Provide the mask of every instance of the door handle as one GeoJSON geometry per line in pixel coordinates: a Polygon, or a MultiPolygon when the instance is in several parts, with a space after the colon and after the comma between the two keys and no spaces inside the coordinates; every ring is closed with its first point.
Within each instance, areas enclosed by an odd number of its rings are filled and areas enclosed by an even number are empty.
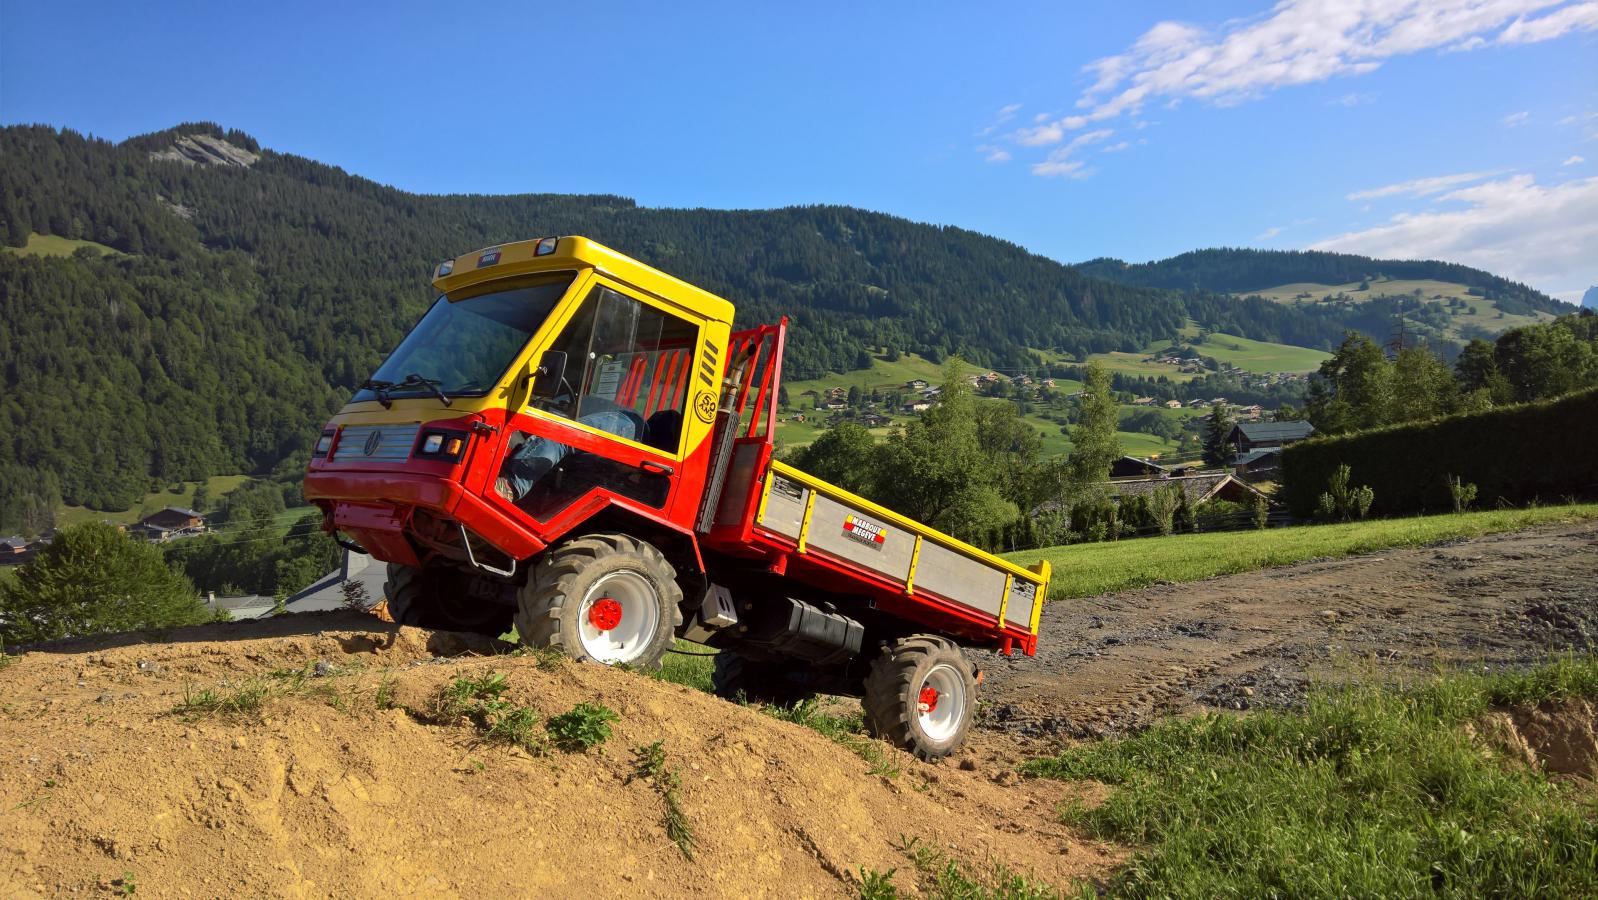
{"type": "Polygon", "coordinates": [[[643,460],[637,465],[643,470],[656,473],[667,476],[674,474],[674,467],[669,465],[651,460],[643,460]]]}

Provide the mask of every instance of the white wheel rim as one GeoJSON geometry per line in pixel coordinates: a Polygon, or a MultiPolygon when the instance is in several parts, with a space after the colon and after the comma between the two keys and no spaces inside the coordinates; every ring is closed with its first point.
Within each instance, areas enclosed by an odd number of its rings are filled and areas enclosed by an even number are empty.
{"type": "Polygon", "coordinates": [[[941,742],[953,738],[962,725],[967,703],[967,690],[964,677],[958,669],[948,663],[939,663],[928,671],[916,693],[919,727],[930,740],[941,742]]]}
{"type": "Polygon", "coordinates": [[[606,574],[592,585],[579,606],[578,633],[584,652],[590,657],[604,664],[629,663],[642,657],[650,645],[660,620],[659,599],[653,585],[640,573],[624,570],[606,574]]]}

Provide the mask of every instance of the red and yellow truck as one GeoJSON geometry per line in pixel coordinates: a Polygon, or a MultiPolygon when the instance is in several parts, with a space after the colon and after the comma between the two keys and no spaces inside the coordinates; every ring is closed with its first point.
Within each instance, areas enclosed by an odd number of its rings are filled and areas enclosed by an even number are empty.
{"type": "Polygon", "coordinates": [[[566,236],[503,244],[442,262],[433,278],[440,295],[416,326],[319,435],[304,490],[342,544],[388,563],[387,603],[397,623],[500,634],[514,626],[521,642],[604,663],[654,667],[679,637],[714,647],[717,692],[780,703],[821,691],[860,696],[872,731],[930,759],[952,753],[970,729],[980,674],[961,648],[971,646],[1034,653],[1049,564],[1023,569],[774,459],[786,322],[734,331],[732,303],[582,237],[566,236]]]}

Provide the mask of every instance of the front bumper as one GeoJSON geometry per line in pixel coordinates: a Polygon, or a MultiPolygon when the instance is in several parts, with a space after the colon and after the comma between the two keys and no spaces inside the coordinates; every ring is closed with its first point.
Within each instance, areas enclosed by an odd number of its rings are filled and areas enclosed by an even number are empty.
{"type": "Polygon", "coordinates": [[[459,482],[447,478],[415,473],[314,469],[305,475],[304,496],[324,509],[325,526],[346,533],[377,559],[408,565],[420,565],[415,544],[405,535],[415,510],[423,508],[438,518],[454,520],[514,559],[524,560],[541,551],[546,543],[520,523],[464,489],[459,482]]]}

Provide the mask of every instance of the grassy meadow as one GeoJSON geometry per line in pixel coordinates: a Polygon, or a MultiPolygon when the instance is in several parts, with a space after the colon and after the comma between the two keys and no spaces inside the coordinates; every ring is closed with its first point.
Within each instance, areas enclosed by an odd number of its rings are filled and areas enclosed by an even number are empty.
{"type": "Polygon", "coordinates": [[[94,249],[103,255],[108,254],[116,256],[125,255],[111,247],[91,241],[73,239],[31,232],[24,247],[7,247],[3,249],[22,256],[62,257],[71,256],[76,250],[86,247],[94,249]]]}
{"type": "Polygon", "coordinates": [[[1061,810],[1062,821],[1094,837],[1136,847],[1134,855],[1094,897],[1570,897],[1598,895],[1598,814],[1589,784],[1553,779],[1478,733],[1488,712],[1577,698],[1598,699],[1598,657],[1564,658],[1528,673],[1441,676],[1401,690],[1362,685],[1317,689],[1302,712],[1257,711],[1242,717],[1217,713],[1171,719],[1130,737],[1087,743],[1023,765],[1030,776],[1107,785],[1109,796],[1096,807],[1069,801],[1061,810]]]}
{"type": "MultiPolygon", "coordinates": [[[[102,521],[124,524],[133,524],[144,516],[169,506],[188,507],[192,502],[198,482],[183,482],[179,491],[172,491],[166,488],[147,494],[139,504],[122,511],[101,511],[79,506],[63,505],[56,510],[56,524],[62,527],[83,522],[102,521]]],[[[220,475],[207,478],[207,488],[213,505],[224,495],[245,483],[249,477],[242,475],[220,475]]]]}
{"type": "Polygon", "coordinates": [[[1598,502],[1517,510],[1499,510],[1322,525],[1297,526],[1249,532],[1230,531],[1079,544],[1004,554],[1009,559],[1026,567],[1045,557],[1053,564],[1050,599],[1084,597],[1147,586],[1158,581],[1183,582],[1295,563],[1318,557],[1340,557],[1398,547],[1411,547],[1442,540],[1521,530],[1535,525],[1598,519],[1598,502]]]}
{"type": "Polygon", "coordinates": [[[1541,313],[1526,315],[1504,314],[1501,319],[1496,301],[1469,295],[1467,285],[1426,279],[1379,279],[1369,282],[1369,291],[1361,291],[1359,282],[1337,285],[1313,283],[1294,283],[1235,295],[1240,297],[1257,295],[1274,302],[1297,305],[1318,302],[1340,293],[1355,302],[1379,296],[1411,295],[1418,290],[1423,302],[1445,302],[1453,297],[1477,308],[1474,316],[1466,311],[1450,318],[1453,326],[1450,330],[1456,337],[1470,327],[1497,332],[1552,319],[1552,315],[1541,313]]]}

